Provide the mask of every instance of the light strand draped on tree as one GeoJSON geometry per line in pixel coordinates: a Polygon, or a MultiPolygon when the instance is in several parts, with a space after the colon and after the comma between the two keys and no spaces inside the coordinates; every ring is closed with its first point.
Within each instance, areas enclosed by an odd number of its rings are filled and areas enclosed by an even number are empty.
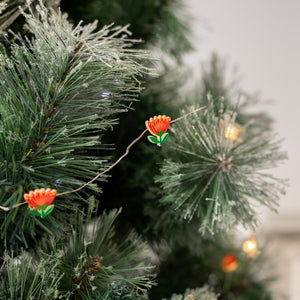
{"type": "MultiPolygon", "coordinates": [[[[2,50],[0,54],[0,105],[1,111],[0,150],[0,203],[6,207],[21,203],[24,192],[38,188],[55,188],[59,192],[73,189],[83,184],[109,165],[109,156],[94,157],[88,152],[92,149],[108,149],[108,145],[103,145],[101,139],[103,132],[117,123],[116,114],[125,111],[141,90],[140,78],[149,73],[146,63],[148,55],[145,51],[130,49],[131,45],[137,41],[127,39],[128,32],[127,28],[107,26],[95,32],[96,22],[85,26],[79,25],[74,28],[60,12],[49,11],[40,3],[33,12],[30,8],[30,14],[23,13],[31,36],[23,38],[18,37],[18,43],[12,43],[10,56],[2,50]]],[[[26,233],[34,237],[39,229],[48,232],[59,229],[60,221],[68,219],[67,215],[85,203],[88,192],[100,193],[101,189],[95,184],[91,184],[83,192],[55,199],[56,213],[41,221],[30,217],[25,205],[5,213],[0,211],[1,227],[1,237],[11,244],[16,238],[26,244],[26,233]]],[[[106,174],[98,179],[104,182],[106,174]]]]}

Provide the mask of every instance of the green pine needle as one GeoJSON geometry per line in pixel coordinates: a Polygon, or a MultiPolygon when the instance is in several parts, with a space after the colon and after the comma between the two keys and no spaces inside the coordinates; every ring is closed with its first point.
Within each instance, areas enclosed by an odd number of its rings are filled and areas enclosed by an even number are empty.
{"type": "Polygon", "coordinates": [[[25,300],[36,299],[58,299],[62,295],[59,291],[59,285],[63,275],[58,271],[62,256],[60,252],[48,254],[44,257],[41,257],[39,261],[35,261],[29,254],[22,250],[20,256],[16,257],[12,254],[5,253],[2,264],[0,280],[0,299],[21,299],[25,300]]]}
{"type": "Polygon", "coordinates": [[[268,207],[272,210],[276,210],[280,193],[284,192],[285,181],[279,180],[265,171],[273,167],[286,158],[286,154],[280,151],[280,144],[268,130],[256,135],[251,134],[251,130],[247,127],[245,135],[235,140],[226,137],[226,129],[235,123],[236,114],[228,108],[224,108],[222,99],[217,101],[208,96],[208,108],[201,115],[195,114],[176,123],[169,129],[173,133],[169,146],[169,154],[171,158],[164,161],[161,168],[161,174],[155,180],[160,183],[163,190],[162,203],[171,207],[177,218],[190,221],[194,218],[199,220],[199,229],[202,233],[209,232],[213,233],[218,229],[230,229],[233,224],[238,223],[251,228],[257,224],[257,214],[253,206],[254,201],[268,207]]]}
{"type": "MultiPolygon", "coordinates": [[[[153,285],[152,274],[152,268],[149,264],[150,260],[147,246],[136,234],[132,232],[122,239],[116,237],[114,229],[114,223],[121,210],[114,210],[109,213],[104,213],[95,220],[91,221],[91,210],[85,218],[80,214],[72,217],[75,225],[71,231],[66,234],[60,234],[43,239],[39,244],[34,256],[23,251],[18,258],[5,254],[0,281],[0,293],[8,293],[12,299],[59,299],[115,299],[106,297],[122,292],[124,297],[132,294],[132,299],[142,299],[142,295],[146,295],[147,290],[153,285]]],[[[92,206],[96,199],[90,198],[89,202],[92,206]]]]}
{"type": "MultiPolygon", "coordinates": [[[[99,31],[95,31],[97,24],[79,25],[73,28],[64,15],[47,10],[41,2],[35,9],[29,8],[30,14],[23,13],[26,19],[30,37],[21,38],[16,36],[18,43],[12,44],[10,56],[4,52],[0,53],[0,112],[0,204],[8,206],[23,202],[22,194],[32,189],[44,187],[57,189],[58,193],[75,189],[87,182],[97,174],[109,166],[108,156],[95,157],[91,155],[91,151],[108,149],[107,145],[102,144],[101,137],[103,133],[117,123],[116,114],[125,111],[141,90],[140,78],[150,72],[145,65],[149,55],[144,51],[130,49],[131,45],[137,41],[127,39],[128,32],[127,27],[118,27],[106,26],[99,31]]],[[[24,237],[29,234],[34,236],[38,233],[34,227],[37,221],[27,213],[27,207],[25,205],[6,213],[0,212],[2,237],[9,236],[12,242],[16,238],[26,243],[24,237]]],[[[68,196],[55,200],[56,208],[52,215],[53,224],[68,218],[67,214],[85,202],[82,197],[88,190],[98,193],[102,190],[95,184],[91,184],[80,194],[68,196]]],[[[56,230],[46,218],[39,227],[47,227],[51,231],[56,230]]],[[[106,181],[107,175],[99,177],[99,181],[106,181]]]]}
{"type": "MultiPolygon", "coordinates": [[[[184,295],[173,294],[170,300],[216,300],[218,299],[218,295],[214,294],[216,293],[211,292],[208,286],[205,286],[201,288],[191,289],[187,289],[184,295]]],[[[165,300],[167,299],[162,299],[165,300]]]]}

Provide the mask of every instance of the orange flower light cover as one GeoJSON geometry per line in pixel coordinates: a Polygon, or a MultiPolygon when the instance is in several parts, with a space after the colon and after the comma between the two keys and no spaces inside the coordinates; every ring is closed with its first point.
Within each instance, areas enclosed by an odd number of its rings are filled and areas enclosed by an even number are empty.
{"type": "Polygon", "coordinates": [[[146,127],[148,130],[152,135],[153,136],[148,136],[148,140],[152,143],[154,143],[160,146],[168,140],[169,134],[167,131],[171,122],[171,118],[165,115],[159,115],[157,116],[151,117],[150,119],[145,122],[146,127]]]}
{"type": "Polygon", "coordinates": [[[225,272],[232,272],[236,270],[238,266],[238,264],[237,260],[236,255],[232,254],[228,254],[223,258],[222,263],[222,270],[225,272]]]}
{"type": "Polygon", "coordinates": [[[35,189],[34,191],[30,191],[29,193],[24,194],[24,198],[26,202],[27,202],[29,206],[29,213],[35,216],[40,216],[43,218],[48,215],[53,211],[54,207],[53,202],[56,196],[56,190],[54,189],[52,190],[49,188],[46,189],[43,188],[39,189],[35,189]]]}
{"type": "Polygon", "coordinates": [[[247,255],[250,258],[254,257],[255,255],[260,254],[260,251],[258,251],[257,244],[257,242],[254,235],[251,235],[249,239],[243,242],[243,250],[247,255]]]}

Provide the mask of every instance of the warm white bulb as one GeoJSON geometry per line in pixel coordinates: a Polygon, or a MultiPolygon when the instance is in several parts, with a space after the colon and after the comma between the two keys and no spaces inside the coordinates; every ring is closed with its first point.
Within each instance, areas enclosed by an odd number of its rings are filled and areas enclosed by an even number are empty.
{"type": "Polygon", "coordinates": [[[225,130],[225,137],[228,138],[233,141],[237,140],[239,135],[239,129],[235,126],[230,124],[225,130]]]}
{"type": "Polygon", "coordinates": [[[256,248],[256,244],[251,241],[248,241],[247,246],[249,250],[252,250],[256,248]]]}
{"type": "Polygon", "coordinates": [[[254,236],[250,236],[252,237],[250,239],[245,241],[243,244],[243,250],[246,254],[247,252],[248,257],[253,257],[257,252],[257,243],[254,236]]]}

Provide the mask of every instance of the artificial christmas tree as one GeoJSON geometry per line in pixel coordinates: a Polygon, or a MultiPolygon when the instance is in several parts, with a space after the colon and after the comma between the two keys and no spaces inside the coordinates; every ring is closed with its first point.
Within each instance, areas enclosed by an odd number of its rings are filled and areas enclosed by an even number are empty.
{"type": "MultiPolygon", "coordinates": [[[[254,297],[270,297],[265,287],[265,282],[249,271],[258,254],[254,248],[240,259],[239,250],[231,243],[225,247],[219,234],[239,223],[250,227],[256,226],[256,212],[252,206],[251,198],[273,209],[281,191],[278,180],[263,171],[285,159],[278,142],[271,135],[269,117],[248,114],[244,105],[237,107],[231,103],[235,96],[221,81],[210,80],[223,75],[218,68],[204,74],[202,93],[187,102],[180,114],[177,90],[181,77],[168,74],[169,66],[163,69],[158,78],[152,78],[153,60],[149,58],[149,52],[142,49],[159,41],[159,33],[173,32],[162,43],[156,43],[160,48],[167,41],[172,41],[166,51],[179,66],[184,51],[191,48],[184,36],[187,29],[175,16],[177,4],[169,1],[145,2],[115,1],[103,2],[101,11],[107,12],[103,22],[113,21],[124,26],[105,25],[97,27],[97,23],[72,26],[60,10],[49,9],[41,1],[21,6],[22,17],[16,19],[14,24],[25,22],[19,35],[10,33],[12,39],[6,41],[1,51],[0,77],[1,81],[0,187],[1,251],[3,259],[1,269],[0,294],[3,299],[214,299],[250,299],[254,297]],[[130,17],[140,25],[133,28],[134,38],[129,39],[128,26],[117,19],[117,15],[130,17]],[[115,129],[116,135],[110,131],[118,122],[119,114],[125,112],[125,117],[115,129]],[[172,21],[180,29],[176,33],[168,24],[172,21]],[[140,36],[149,41],[141,47],[140,36]],[[144,9],[146,13],[144,19],[137,18],[144,9]],[[125,8],[133,4],[132,14],[125,8]],[[116,146],[115,157],[112,152],[112,143],[116,146]],[[172,47],[182,40],[181,48],[172,47]],[[141,105],[134,104],[140,97],[141,105]]],[[[214,55],[211,66],[216,66],[217,59],[214,55]]],[[[74,2],[73,11],[81,10],[74,2]]],[[[76,24],[76,13],[70,14],[76,24]]]]}

